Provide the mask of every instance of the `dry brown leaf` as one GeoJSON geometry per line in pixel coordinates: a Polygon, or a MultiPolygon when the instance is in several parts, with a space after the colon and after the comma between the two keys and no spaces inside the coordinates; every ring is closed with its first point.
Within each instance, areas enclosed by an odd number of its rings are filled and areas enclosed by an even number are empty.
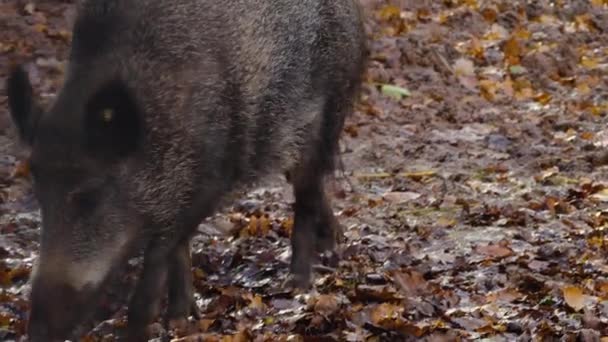
{"type": "Polygon", "coordinates": [[[12,176],[15,178],[25,178],[29,177],[30,173],[30,166],[28,161],[24,160],[17,163],[13,172],[12,176]]]}
{"type": "Polygon", "coordinates": [[[518,65],[520,62],[520,57],[522,54],[522,48],[519,42],[515,37],[512,37],[506,41],[503,47],[503,53],[505,54],[505,58],[506,62],[510,65],[518,65]]]}
{"type": "Polygon", "coordinates": [[[202,319],[198,321],[198,326],[201,332],[206,332],[208,331],[210,326],[215,322],[215,319],[202,319]]]}
{"type": "Polygon", "coordinates": [[[226,336],[222,338],[222,342],[247,342],[252,340],[252,336],[248,329],[241,329],[238,333],[232,336],[226,336]]]}
{"type": "Polygon", "coordinates": [[[380,9],[378,13],[381,19],[386,21],[392,19],[399,18],[400,16],[401,11],[399,7],[392,5],[386,5],[380,9]]]}
{"type": "Polygon", "coordinates": [[[402,177],[408,178],[415,181],[420,181],[426,178],[435,176],[437,174],[436,171],[430,170],[427,171],[409,172],[400,173],[399,176],[402,177]]]}
{"type": "Polygon", "coordinates": [[[585,94],[589,94],[591,92],[591,88],[588,83],[578,83],[576,86],[576,88],[577,92],[583,95],[585,94]]]}
{"type": "Polygon", "coordinates": [[[430,19],[431,15],[431,11],[427,8],[422,8],[417,10],[416,15],[417,19],[421,21],[426,21],[430,19]]]}
{"type": "Polygon", "coordinates": [[[507,38],[508,36],[508,31],[502,26],[496,23],[494,23],[486,34],[484,34],[483,39],[485,41],[493,42],[500,41],[507,38]]]}
{"type": "Polygon", "coordinates": [[[172,339],[171,342],[219,342],[221,341],[219,337],[217,335],[204,333],[198,333],[200,334],[195,334],[187,336],[180,338],[172,339]]]}
{"type": "Polygon", "coordinates": [[[478,246],[475,248],[476,252],[488,256],[492,258],[503,258],[509,256],[513,254],[513,250],[507,246],[504,246],[500,244],[490,244],[483,246],[478,246]]]}
{"type": "Polygon", "coordinates": [[[595,200],[602,202],[608,202],[608,188],[601,190],[596,193],[591,195],[590,197],[595,200]]]}
{"type": "Polygon", "coordinates": [[[489,302],[498,302],[509,303],[514,301],[523,297],[524,295],[515,289],[511,288],[508,288],[497,291],[491,293],[486,296],[486,300],[489,302]]]}
{"type": "Polygon", "coordinates": [[[598,291],[602,299],[608,298],[608,281],[601,281],[596,284],[596,291],[598,291]]]}
{"type": "Polygon", "coordinates": [[[520,27],[513,31],[512,36],[520,40],[525,40],[523,41],[530,39],[530,38],[532,34],[531,32],[523,27],[520,27]]]}
{"type": "Polygon", "coordinates": [[[392,301],[393,300],[400,299],[401,295],[397,293],[395,289],[390,286],[386,285],[360,285],[356,287],[356,296],[362,300],[392,301]]]}
{"type": "Polygon", "coordinates": [[[480,90],[480,94],[488,101],[494,101],[496,97],[497,87],[498,89],[497,84],[495,81],[489,80],[480,80],[479,83],[480,90]]]}
{"type": "Polygon", "coordinates": [[[387,327],[391,327],[394,325],[394,321],[401,319],[401,316],[404,309],[403,307],[388,303],[382,303],[374,308],[371,314],[371,319],[373,323],[379,326],[387,327]]]}
{"type": "Polygon", "coordinates": [[[452,67],[456,76],[474,76],[475,74],[475,68],[474,64],[471,60],[464,58],[460,58],[455,61],[453,66],[452,67]]]}
{"type": "Polygon", "coordinates": [[[467,54],[474,58],[479,60],[483,60],[485,55],[485,49],[482,43],[478,38],[472,37],[469,46],[467,50],[467,54]]]}
{"type": "Polygon", "coordinates": [[[582,56],[580,61],[580,65],[588,69],[594,69],[598,67],[599,63],[599,59],[594,57],[582,56]]]}
{"type": "Polygon", "coordinates": [[[583,132],[580,134],[580,138],[583,140],[593,140],[595,136],[596,135],[592,132],[591,132],[585,131],[587,132],[583,132]]]}
{"type": "Polygon", "coordinates": [[[415,200],[421,197],[421,194],[414,192],[410,192],[406,191],[404,192],[390,192],[386,193],[383,195],[383,199],[388,202],[399,204],[410,202],[415,200]]]}
{"type": "Polygon", "coordinates": [[[249,219],[249,223],[243,233],[245,233],[245,236],[266,236],[270,230],[271,226],[271,223],[269,219],[268,215],[263,215],[260,217],[253,215],[249,219]]]}
{"type": "Polygon", "coordinates": [[[339,302],[335,295],[327,294],[322,294],[324,295],[319,295],[316,299],[314,306],[314,311],[325,316],[329,316],[337,311],[339,307],[339,302]]]}
{"type": "Polygon", "coordinates": [[[485,20],[491,23],[493,23],[496,21],[497,17],[497,12],[494,8],[486,7],[488,8],[484,8],[481,12],[482,15],[485,20]]]}
{"type": "Polygon", "coordinates": [[[457,224],[457,220],[453,218],[447,217],[441,217],[437,220],[436,224],[441,227],[444,227],[449,228],[453,227],[457,224]]]}
{"type": "Polygon", "coordinates": [[[260,310],[264,310],[266,306],[263,302],[262,297],[258,295],[250,295],[250,297],[248,298],[250,302],[249,307],[253,309],[260,310]]]}
{"type": "Polygon", "coordinates": [[[537,259],[530,261],[528,264],[528,268],[529,268],[534,271],[539,272],[546,270],[549,265],[549,263],[545,261],[535,260],[537,259]]]}
{"type": "Polygon", "coordinates": [[[562,290],[565,302],[573,309],[576,311],[580,311],[585,305],[585,296],[581,288],[574,286],[563,286],[562,290]]]}
{"type": "Polygon", "coordinates": [[[418,295],[422,293],[426,290],[428,290],[428,284],[421,273],[416,271],[404,272],[400,271],[396,271],[392,273],[393,279],[406,296],[414,296],[418,295]]]}
{"type": "Polygon", "coordinates": [[[551,101],[552,97],[550,94],[542,92],[539,92],[534,98],[534,100],[544,105],[548,104],[551,101]]]}
{"type": "Polygon", "coordinates": [[[477,77],[473,76],[459,76],[458,79],[460,84],[470,91],[475,92],[477,91],[477,88],[479,84],[477,77]]]}

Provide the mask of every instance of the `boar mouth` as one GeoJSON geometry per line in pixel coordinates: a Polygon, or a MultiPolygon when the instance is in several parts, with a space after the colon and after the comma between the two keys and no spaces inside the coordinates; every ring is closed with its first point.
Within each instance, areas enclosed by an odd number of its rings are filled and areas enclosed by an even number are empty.
{"type": "MultiPolygon", "coordinates": [[[[31,341],[63,341],[67,339],[77,340],[96,326],[94,322],[106,319],[117,311],[112,309],[118,301],[122,304],[128,297],[130,291],[124,289],[122,280],[131,266],[129,260],[137,255],[138,248],[128,248],[120,254],[99,282],[76,287],[70,285],[66,280],[61,278],[65,273],[60,272],[34,276],[32,282],[32,289],[30,295],[30,312],[27,330],[31,341]]],[[[128,247],[135,247],[134,241],[128,243],[128,247]]]]}
{"type": "Polygon", "coordinates": [[[58,341],[66,338],[70,338],[80,325],[86,321],[90,316],[90,306],[96,291],[90,288],[77,290],[66,284],[46,282],[43,279],[35,281],[32,287],[30,314],[28,324],[28,333],[31,341],[58,341]]]}

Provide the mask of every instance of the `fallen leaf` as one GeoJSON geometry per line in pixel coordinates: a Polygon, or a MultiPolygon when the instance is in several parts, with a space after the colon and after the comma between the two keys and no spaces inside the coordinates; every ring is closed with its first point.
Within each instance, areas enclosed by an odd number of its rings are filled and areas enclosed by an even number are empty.
{"type": "Polygon", "coordinates": [[[423,179],[437,175],[436,171],[430,170],[426,171],[410,172],[404,172],[399,174],[400,177],[403,177],[411,179],[415,181],[420,181],[423,179]]]}
{"type": "Polygon", "coordinates": [[[581,66],[588,69],[593,69],[597,68],[599,64],[599,60],[596,58],[592,57],[582,56],[580,62],[581,66]]]}
{"type": "Polygon", "coordinates": [[[517,290],[512,288],[508,288],[497,291],[491,293],[486,296],[486,300],[489,302],[510,303],[514,301],[523,297],[524,295],[517,290]]]}
{"type": "Polygon", "coordinates": [[[389,202],[398,204],[410,202],[415,200],[421,197],[421,194],[414,192],[388,192],[383,195],[383,199],[389,202]]]}
{"type": "Polygon", "coordinates": [[[401,100],[403,97],[407,97],[411,95],[411,94],[408,89],[394,85],[385,84],[381,85],[381,93],[397,100],[401,100]]]}
{"type": "Polygon", "coordinates": [[[405,272],[400,271],[396,271],[391,274],[395,282],[407,297],[419,295],[429,290],[428,284],[423,275],[419,272],[415,271],[405,272]]]}
{"type": "Polygon", "coordinates": [[[453,66],[453,69],[456,76],[474,76],[475,74],[474,64],[471,60],[464,58],[460,58],[455,61],[455,62],[453,66]]]}
{"type": "Polygon", "coordinates": [[[29,163],[26,159],[25,161],[21,161],[17,163],[13,172],[12,176],[15,178],[25,178],[29,177],[30,173],[30,167],[29,163]]]}
{"type": "Polygon", "coordinates": [[[498,244],[489,244],[484,246],[478,246],[474,249],[479,253],[493,258],[503,258],[509,256],[513,254],[513,250],[509,247],[498,244]]]}
{"type": "Polygon", "coordinates": [[[608,202],[608,188],[606,188],[596,193],[591,195],[590,197],[601,202],[608,202]]]}
{"type": "Polygon", "coordinates": [[[576,286],[563,286],[562,290],[565,302],[573,309],[576,311],[580,311],[585,305],[585,296],[583,293],[582,289],[576,286]]]}
{"type": "Polygon", "coordinates": [[[325,294],[317,297],[314,306],[314,311],[325,316],[329,316],[337,311],[339,307],[339,302],[335,295],[325,294]]]}
{"type": "Polygon", "coordinates": [[[493,23],[496,21],[497,17],[497,13],[495,9],[489,7],[485,7],[481,12],[481,13],[485,20],[491,23],[493,23]]]}
{"type": "Polygon", "coordinates": [[[381,8],[379,12],[378,12],[381,19],[385,21],[392,19],[399,18],[400,16],[401,11],[399,7],[392,5],[386,5],[381,8]]]}
{"type": "Polygon", "coordinates": [[[356,287],[356,292],[357,298],[367,301],[390,301],[400,299],[401,295],[397,293],[393,287],[386,285],[365,285],[363,284],[356,287]]]}
{"type": "Polygon", "coordinates": [[[533,260],[528,263],[528,267],[532,270],[537,272],[541,272],[547,269],[549,263],[545,261],[535,260],[537,259],[533,260]]]}
{"type": "Polygon", "coordinates": [[[524,67],[520,65],[511,65],[509,68],[509,72],[513,75],[518,75],[525,74],[527,71],[528,70],[524,67]]]}
{"type": "Polygon", "coordinates": [[[509,65],[518,65],[520,62],[520,57],[522,54],[522,50],[521,46],[519,42],[516,38],[511,38],[505,42],[503,49],[503,53],[505,54],[505,58],[509,65]]]}
{"type": "Polygon", "coordinates": [[[373,323],[379,326],[392,326],[392,322],[400,319],[403,311],[403,307],[388,303],[382,303],[375,307],[371,314],[371,319],[373,323]]]}
{"type": "Polygon", "coordinates": [[[492,323],[480,318],[468,317],[455,317],[457,318],[452,318],[452,320],[463,328],[468,331],[476,331],[492,323]]]}

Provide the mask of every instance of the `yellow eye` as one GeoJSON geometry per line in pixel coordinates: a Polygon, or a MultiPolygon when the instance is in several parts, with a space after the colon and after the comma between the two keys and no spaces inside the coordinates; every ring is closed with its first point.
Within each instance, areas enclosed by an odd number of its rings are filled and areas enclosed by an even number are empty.
{"type": "Polygon", "coordinates": [[[106,109],[102,111],[102,118],[104,122],[109,122],[113,120],[114,115],[114,111],[111,109],[106,109]]]}

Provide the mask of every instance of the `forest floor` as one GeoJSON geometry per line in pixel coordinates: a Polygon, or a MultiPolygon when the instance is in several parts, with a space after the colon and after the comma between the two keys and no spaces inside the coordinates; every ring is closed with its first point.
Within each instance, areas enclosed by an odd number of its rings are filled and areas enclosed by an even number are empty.
{"type": "MultiPolygon", "coordinates": [[[[470,340],[501,341],[608,341],[608,299],[608,149],[608,1],[410,0],[364,1],[372,57],[361,101],[345,129],[342,151],[345,172],[332,184],[333,205],[345,232],[337,268],[318,267],[313,290],[295,295],[282,286],[288,271],[292,194],[284,180],[272,180],[201,225],[193,247],[193,270],[202,318],[179,336],[157,324],[158,340],[209,341],[380,341],[447,341],[470,340]]],[[[7,111],[4,82],[10,63],[26,62],[36,91],[48,105],[60,87],[71,37],[69,31],[73,13],[72,1],[44,0],[33,2],[0,0],[0,246],[0,340],[19,340],[24,333],[27,309],[28,276],[38,248],[40,220],[22,159],[26,156],[16,144],[7,111]]],[[[124,335],[126,287],[134,282],[136,262],[121,280],[124,286],[111,291],[84,341],[114,341],[124,335]]]]}

